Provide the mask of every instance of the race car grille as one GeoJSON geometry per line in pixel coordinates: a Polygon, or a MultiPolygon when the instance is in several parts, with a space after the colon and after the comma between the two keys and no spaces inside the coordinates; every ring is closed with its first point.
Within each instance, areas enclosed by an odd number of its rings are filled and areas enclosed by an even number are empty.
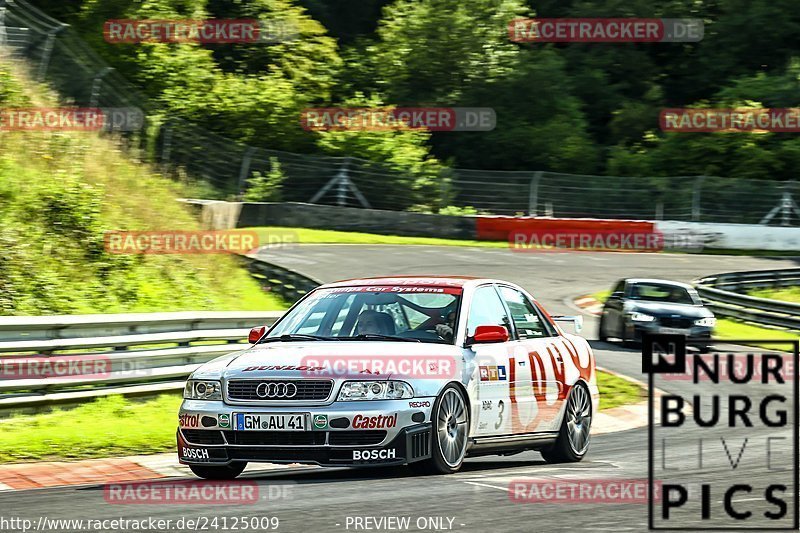
{"type": "Polygon", "coordinates": [[[185,438],[190,444],[207,445],[224,444],[221,431],[212,430],[201,430],[183,429],[182,431],[185,438]]]}
{"type": "Polygon", "coordinates": [[[333,380],[232,380],[227,383],[227,397],[232,400],[247,401],[281,401],[324,400],[328,398],[333,386],[333,380]]]}
{"type": "Polygon", "coordinates": [[[244,445],[299,446],[305,446],[324,445],[325,441],[325,432],[295,431],[226,431],[225,436],[229,444],[244,445]]]}
{"type": "Polygon", "coordinates": [[[382,430],[371,430],[367,431],[338,431],[330,432],[328,441],[330,445],[349,446],[356,446],[375,445],[381,443],[386,437],[387,432],[382,430]]]}
{"type": "Polygon", "coordinates": [[[682,328],[687,328],[691,327],[693,323],[693,319],[680,317],[676,318],[672,317],[664,317],[659,319],[659,324],[665,327],[682,328]]]}

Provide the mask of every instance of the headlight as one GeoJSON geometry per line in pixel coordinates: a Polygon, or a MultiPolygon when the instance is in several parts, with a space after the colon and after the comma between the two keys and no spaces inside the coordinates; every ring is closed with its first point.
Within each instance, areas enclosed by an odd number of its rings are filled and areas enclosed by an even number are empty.
{"type": "Polygon", "coordinates": [[[714,317],[708,317],[700,319],[694,321],[694,325],[698,326],[711,327],[715,327],[716,323],[716,318],[714,317]]]}
{"type": "Polygon", "coordinates": [[[218,381],[188,380],[185,386],[183,398],[187,399],[210,400],[222,400],[222,392],[221,383],[218,381]]]}
{"type": "Polygon", "coordinates": [[[344,383],[338,397],[338,401],[367,400],[399,399],[414,398],[414,393],[413,388],[407,383],[400,381],[349,381],[344,383]]]}
{"type": "Polygon", "coordinates": [[[647,314],[636,312],[631,312],[630,317],[631,321],[638,322],[649,322],[654,321],[655,317],[647,314]]]}

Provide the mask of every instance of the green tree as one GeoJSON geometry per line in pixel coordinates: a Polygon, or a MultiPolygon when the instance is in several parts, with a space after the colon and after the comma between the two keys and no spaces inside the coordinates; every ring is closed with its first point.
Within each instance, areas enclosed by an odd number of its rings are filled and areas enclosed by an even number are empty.
{"type": "Polygon", "coordinates": [[[286,178],[281,169],[280,162],[275,158],[270,158],[271,169],[264,175],[259,172],[254,172],[252,178],[248,180],[248,187],[242,199],[247,202],[280,202],[283,198],[283,184],[286,178]]]}

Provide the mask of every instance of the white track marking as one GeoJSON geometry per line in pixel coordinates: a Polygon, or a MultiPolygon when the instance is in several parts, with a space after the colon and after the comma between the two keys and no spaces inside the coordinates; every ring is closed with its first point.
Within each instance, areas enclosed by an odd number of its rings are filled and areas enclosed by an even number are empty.
{"type": "Polygon", "coordinates": [[[492,485],[481,483],[469,481],[463,481],[463,483],[479,486],[484,487],[500,490],[504,492],[508,492],[508,488],[506,487],[499,487],[492,485]]]}

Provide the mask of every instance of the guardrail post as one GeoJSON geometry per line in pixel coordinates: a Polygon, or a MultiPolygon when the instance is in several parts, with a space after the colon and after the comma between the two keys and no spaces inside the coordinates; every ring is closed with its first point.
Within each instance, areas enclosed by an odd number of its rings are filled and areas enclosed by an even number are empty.
{"type": "Polygon", "coordinates": [[[62,25],[49,31],[46,39],[43,55],[40,64],[38,74],[38,81],[44,81],[51,57],[55,41],[57,34],[65,29],[68,25],[62,24],[62,25]]]}
{"type": "MultiPolygon", "coordinates": [[[[7,33],[5,23],[5,19],[6,7],[0,7],[0,48],[4,48],[7,43],[7,33]]],[[[4,0],[0,0],[0,4],[5,4],[4,0]]]]}
{"type": "Polygon", "coordinates": [[[164,134],[163,132],[162,148],[161,161],[165,164],[169,162],[171,149],[172,131],[172,127],[168,124],[163,126],[164,134]]]}
{"type": "Polygon", "coordinates": [[[97,107],[99,99],[100,91],[103,77],[113,70],[113,67],[105,67],[96,75],[93,81],[89,106],[91,108],[97,107]]]}
{"type": "Polygon", "coordinates": [[[252,155],[255,149],[254,147],[250,146],[245,150],[240,167],[239,176],[239,194],[244,193],[246,186],[247,177],[249,176],[251,163],[252,155]]]}
{"type": "Polygon", "coordinates": [[[534,217],[538,215],[537,211],[538,203],[538,191],[540,180],[542,175],[542,171],[535,171],[529,185],[529,206],[528,211],[529,215],[534,217]]]}
{"type": "Polygon", "coordinates": [[[701,176],[696,178],[693,185],[692,202],[692,208],[691,221],[699,221],[701,217],[701,209],[702,187],[705,177],[706,176],[701,176]]]}

